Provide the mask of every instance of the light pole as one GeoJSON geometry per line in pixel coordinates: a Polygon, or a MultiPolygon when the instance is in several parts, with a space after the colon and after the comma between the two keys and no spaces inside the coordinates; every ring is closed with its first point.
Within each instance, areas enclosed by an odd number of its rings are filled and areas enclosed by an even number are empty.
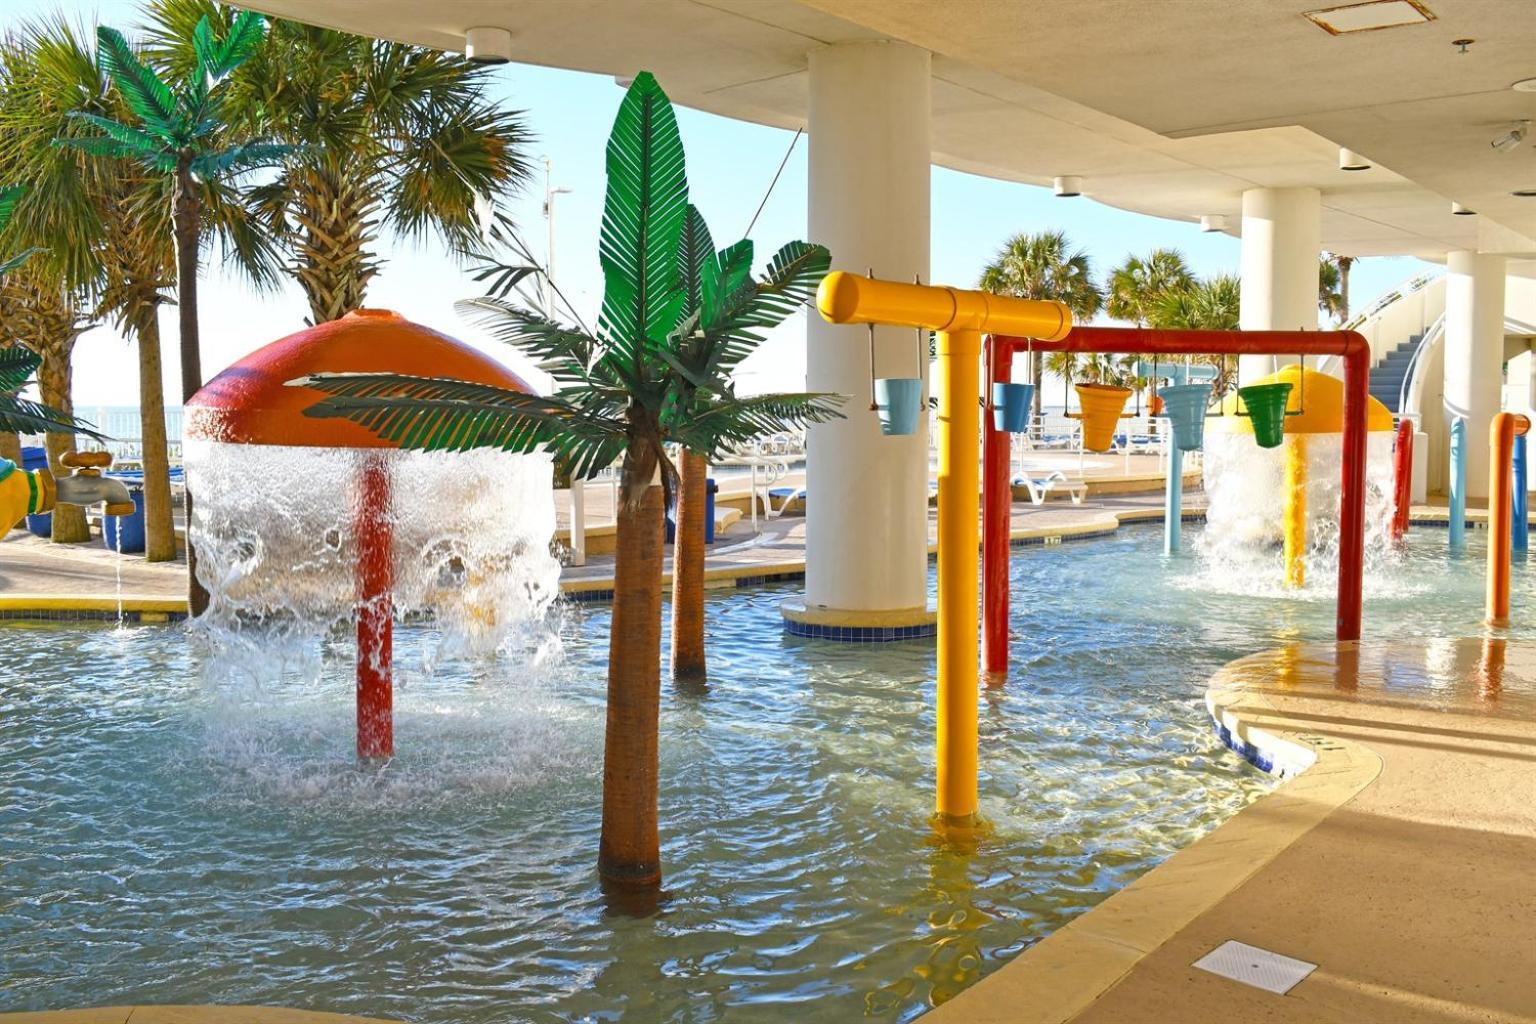
{"type": "MultiPolygon", "coordinates": [[[[555,319],[553,276],[555,271],[555,197],[560,194],[569,194],[572,189],[552,186],[552,159],[545,155],[544,160],[546,187],[543,212],[547,225],[546,265],[542,286],[542,297],[545,316],[550,319],[555,319]]],[[[585,565],[585,481],[572,479],[569,487],[570,503],[569,539],[571,552],[570,563],[576,566],[585,565]]]]}

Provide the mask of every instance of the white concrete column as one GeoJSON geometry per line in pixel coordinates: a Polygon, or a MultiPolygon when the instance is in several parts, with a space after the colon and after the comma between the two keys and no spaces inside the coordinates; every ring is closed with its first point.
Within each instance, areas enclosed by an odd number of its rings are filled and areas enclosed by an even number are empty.
{"type": "MultiPolygon", "coordinates": [[[[1316,329],[1318,324],[1318,266],[1321,250],[1321,210],[1319,190],[1310,188],[1252,189],[1242,193],[1241,286],[1240,328],[1244,330],[1279,330],[1316,329]]],[[[1277,360],[1271,356],[1241,356],[1241,382],[1249,384],[1274,371],[1277,360]]]]}
{"type": "MultiPolygon", "coordinates": [[[[859,614],[926,608],[927,547],[928,416],[926,410],[913,436],[882,436],[871,401],[867,326],[831,326],[813,311],[808,332],[807,389],[844,395],[844,419],[810,428],[808,442],[806,609],[853,613],[819,620],[830,625],[902,625],[901,617],[859,614]]],[[[930,54],[895,41],[826,46],[810,54],[808,238],[830,248],[834,268],[902,281],[929,280],[930,226],[930,54]]],[[[927,377],[928,359],[913,330],[878,328],[874,368],[880,377],[927,377]]]]}
{"type": "Polygon", "coordinates": [[[1468,418],[1468,497],[1486,499],[1488,492],[1487,440],[1491,418],[1500,410],[1504,333],[1505,257],[1463,251],[1448,253],[1445,320],[1444,413],[1447,427],[1455,415],[1468,418]]]}

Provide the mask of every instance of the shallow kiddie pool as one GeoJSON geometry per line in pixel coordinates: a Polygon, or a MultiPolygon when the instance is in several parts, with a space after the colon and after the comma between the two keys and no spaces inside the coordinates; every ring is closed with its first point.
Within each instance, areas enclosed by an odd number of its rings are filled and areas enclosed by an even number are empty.
{"type": "MultiPolygon", "coordinates": [[[[1286,640],[1331,638],[1334,604],[1326,580],[1299,601],[1188,556],[1165,561],[1157,529],[1133,527],[1105,540],[1014,551],[1013,680],[983,702],[981,794],[994,833],[969,854],[937,846],[925,824],[932,803],[932,644],[846,645],[785,637],[776,606],[796,585],[710,595],[711,686],[701,694],[664,690],[662,811],[666,893],[658,912],[638,919],[607,907],[595,879],[607,609],[564,607],[551,628],[490,665],[437,658],[430,629],[398,630],[397,759],[379,771],[353,764],[351,649],[341,642],[322,656],[320,676],[254,686],[225,666],[210,668],[184,629],[7,624],[0,687],[0,1011],[146,1002],[260,1002],[435,1022],[907,1020],[974,981],[1231,815],[1269,783],[1214,739],[1202,702],[1206,677],[1227,660],[1286,640]]],[[[1444,531],[1415,532],[1407,555],[1373,571],[1366,606],[1367,636],[1477,633],[1482,612],[1481,535],[1459,561],[1446,557],[1444,531]]],[[[1534,621],[1531,579],[1515,570],[1515,623],[1534,621]]]]}

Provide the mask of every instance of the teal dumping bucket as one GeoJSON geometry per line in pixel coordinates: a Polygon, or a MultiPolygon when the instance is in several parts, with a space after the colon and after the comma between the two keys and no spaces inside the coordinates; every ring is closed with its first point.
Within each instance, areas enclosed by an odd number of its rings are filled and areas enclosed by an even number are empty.
{"type": "Polygon", "coordinates": [[[993,419],[996,430],[1012,433],[1025,433],[1028,429],[1035,385],[1027,383],[996,382],[992,386],[993,419]]]}
{"type": "Polygon", "coordinates": [[[1207,383],[1166,386],[1158,390],[1158,394],[1164,401],[1164,414],[1169,419],[1172,429],[1174,442],[1181,451],[1197,451],[1203,446],[1203,429],[1207,410],[1212,392],[1212,385],[1207,383]]]}
{"type": "Polygon", "coordinates": [[[916,432],[922,402],[922,382],[920,378],[876,378],[875,383],[875,396],[882,432],[886,436],[910,435],[916,432]]]}

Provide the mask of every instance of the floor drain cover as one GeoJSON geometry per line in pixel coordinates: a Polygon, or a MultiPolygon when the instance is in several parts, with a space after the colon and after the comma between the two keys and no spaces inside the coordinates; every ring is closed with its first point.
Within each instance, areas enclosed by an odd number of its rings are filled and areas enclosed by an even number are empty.
{"type": "Polygon", "coordinates": [[[1227,941],[1194,963],[1193,967],[1245,984],[1278,994],[1284,995],[1316,969],[1317,965],[1289,957],[1240,942],[1227,941]]]}

